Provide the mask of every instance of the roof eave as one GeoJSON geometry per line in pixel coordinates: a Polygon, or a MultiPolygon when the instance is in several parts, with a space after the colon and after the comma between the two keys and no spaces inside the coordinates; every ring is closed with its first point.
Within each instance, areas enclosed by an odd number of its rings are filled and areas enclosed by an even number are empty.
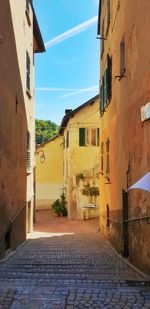
{"type": "Polygon", "coordinates": [[[101,0],[99,0],[99,5],[98,16],[98,20],[97,31],[97,35],[100,35],[100,27],[101,13],[101,0]]]}
{"type": "Polygon", "coordinates": [[[38,47],[34,52],[36,53],[40,53],[45,52],[45,48],[43,40],[40,29],[38,23],[36,16],[35,11],[32,5],[33,13],[33,32],[35,40],[37,44],[37,48],[38,47]]]}
{"type": "Polygon", "coordinates": [[[95,100],[99,98],[99,94],[98,94],[92,98],[81,105],[69,113],[63,117],[60,127],[59,134],[62,135],[63,135],[65,129],[67,125],[70,118],[74,116],[77,112],[89,105],[91,104],[92,105],[95,101],[95,100]]]}

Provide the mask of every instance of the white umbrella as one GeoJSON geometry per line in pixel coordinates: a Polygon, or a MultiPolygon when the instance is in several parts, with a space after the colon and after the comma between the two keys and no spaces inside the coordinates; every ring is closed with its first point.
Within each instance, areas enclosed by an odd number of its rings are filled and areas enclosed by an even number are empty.
{"type": "Polygon", "coordinates": [[[127,191],[131,189],[139,189],[144,190],[150,192],[150,172],[149,172],[146,174],[135,183],[130,187],[129,187],[127,191]]]}

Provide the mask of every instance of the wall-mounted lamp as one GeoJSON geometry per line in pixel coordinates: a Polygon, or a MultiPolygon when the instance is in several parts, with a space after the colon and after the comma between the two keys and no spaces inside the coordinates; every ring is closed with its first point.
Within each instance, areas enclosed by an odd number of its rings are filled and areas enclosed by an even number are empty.
{"type": "Polygon", "coordinates": [[[45,155],[43,150],[40,150],[35,153],[36,156],[41,153],[42,153],[40,157],[40,160],[41,164],[44,163],[45,159],[45,155]]]}

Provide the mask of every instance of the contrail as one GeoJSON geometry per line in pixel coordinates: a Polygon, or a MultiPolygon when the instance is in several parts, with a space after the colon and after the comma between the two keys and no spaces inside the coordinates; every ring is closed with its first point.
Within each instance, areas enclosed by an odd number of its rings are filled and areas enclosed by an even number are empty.
{"type": "Polygon", "coordinates": [[[48,48],[68,39],[71,37],[72,37],[79,34],[80,33],[86,30],[96,23],[97,23],[97,21],[98,17],[96,16],[80,24],[65,32],[57,36],[45,43],[45,47],[48,48]]]}

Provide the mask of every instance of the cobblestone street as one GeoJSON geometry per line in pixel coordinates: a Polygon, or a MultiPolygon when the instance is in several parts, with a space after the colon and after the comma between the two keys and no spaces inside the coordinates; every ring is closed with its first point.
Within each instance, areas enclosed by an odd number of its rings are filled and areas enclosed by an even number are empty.
{"type": "MultiPolygon", "coordinates": [[[[105,308],[135,308],[150,308],[150,292],[149,281],[139,272],[135,270],[116,254],[112,248],[99,233],[94,230],[92,220],[89,223],[83,222],[82,233],[77,233],[78,227],[82,223],[77,221],[72,222],[75,227],[75,233],[71,230],[71,234],[64,234],[63,225],[63,218],[61,218],[61,224],[59,230],[59,218],[55,219],[57,227],[57,234],[53,225],[54,235],[51,230],[46,229],[47,237],[40,236],[40,224],[37,223],[38,228],[38,232],[34,232],[28,240],[10,256],[5,261],[0,263],[0,308],[23,309],[46,309],[105,308]]],[[[66,233],[68,233],[66,219],[64,219],[66,233]]],[[[43,226],[41,232],[44,233],[43,226]]],[[[69,225],[72,223],[68,220],[69,225]]]]}

